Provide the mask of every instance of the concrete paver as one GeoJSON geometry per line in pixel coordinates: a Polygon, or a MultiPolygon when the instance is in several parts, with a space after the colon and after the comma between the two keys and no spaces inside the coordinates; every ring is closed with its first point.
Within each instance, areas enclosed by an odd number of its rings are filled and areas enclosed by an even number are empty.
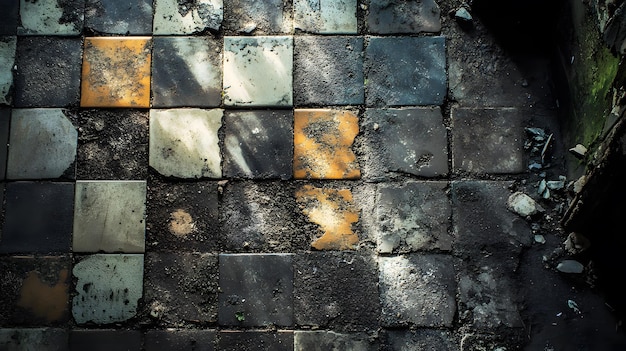
{"type": "Polygon", "coordinates": [[[301,30],[307,32],[321,34],[357,34],[358,26],[356,14],[357,10],[357,0],[293,0],[294,16],[294,29],[301,30]]]}
{"type": "Polygon", "coordinates": [[[415,34],[425,32],[436,33],[441,30],[440,10],[438,4],[433,0],[425,0],[413,2],[409,2],[402,0],[370,0],[367,19],[367,27],[370,33],[379,34],[402,34],[400,33],[415,34]]]}
{"type": "Polygon", "coordinates": [[[306,106],[353,105],[364,104],[364,87],[363,58],[364,38],[348,36],[295,36],[294,41],[294,102],[296,106],[306,106]]]}
{"type": "Polygon", "coordinates": [[[261,179],[281,179],[286,180],[291,178],[293,174],[292,168],[293,150],[293,112],[288,110],[255,110],[251,111],[228,111],[224,119],[224,159],[223,168],[225,177],[230,178],[261,179]]]}
{"type": "Polygon", "coordinates": [[[75,106],[79,104],[81,71],[82,43],[81,38],[42,36],[34,37],[19,37],[17,43],[16,65],[17,69],[14,82],[14,106],[19,107],[60,107],[75,106]]]}
{"type": "Polygon", "coordinates": [[[84,351],[100,351],[115,350],[138,351],[142,350],[142,335],[139,331],[131,330],[99,329],[77,329],[70,332],[69,350],[84,351]]]}
{"type": "Polygon", "coordinates": [[[146,181],[76,181],[73,235],[73,251],[87,253],[106,252],[143,253],[145,249],[145,223],[146,181]]]}
{"type": "Polygon", "coordinates": [[[85,28],[95,33],[101,33],[119,35],[148,35],[152,33],[153,11],[153,2],[150,0],[141,0],[130,3],[123,1],[112,1],[86,0],[85,9],[85,28]]]}
{"type": "Polygon", "coordinates": [[[84,21],[84,0],[68,0],[70,1],[50,0],[36,1],[20,0],[20,4],[19,8],[20,14],[20,25],[17,29],[18,35],[78,35],[82,33],[84,21]]]}
{"type": "Polygon", "coordinates": [[[242,37],[226,36],[224,40],[224,68],[223,82],[224,104],[228,106],[253,106],[270,107],[291,106],[293,102],[292,82],[293,72],[293,38],[289,36],[268,36],[242,37]]]}
{"type": "Polygon", "coordinates": [[[6,207],[5,219],[2,238],[0,238],[0,252],[19,253],[35,252],[39,253],[62,252],[70,252],[71,245],[72,228],[74,208],[74,183],[44,182],[11,182],[6,185],[6,193],[5,197],[6,207]]]}
{"type": "Polygon", "coordinates": [[[208,37],[154,37],[153,42],[152,71],[151,83],[152,87],[152,107],[156,108],[177,107],[219,107],[222,99],[221,93],[222,87],[222,45],[218,40],[208,37]]]}
{"type": "Polygon", "coordinates": [[[8,151],[7,172],[7,179],[51,179],[65,177],[75,179],[75,166],[78,138],[78,132],[67,117],[62,109],[50,109],[40,108],[38,109],[15,109],[12,114],[9,138],[10,146],[8,151]]]}
{"type": "Polygon", "coordinates": [[[192,34],[209,30],[217,31],[220,27],[223,19],[223,0],[201,0],[194,3],[184,2],[182,3],[175,0],[156,0],[154,6],[153,35],[173,35],[192,34]]]}
{"type": "Polygon", "coordinates": [[[168,110],[150,110],[149,165],[164,176],[182,178],[220,178],[222,174],[218,131],[222,125],[223,109],[170,109],[168,110]]]}
{"type": "Polygon", "coordinates": [[[145,108],[150,106],[151,52],[152,41],[150,37],[85,37],[82,71],[81,88],[81,98],[80,103],[81,107],[130,107],[145,108]]]}
{"type": "Polygon", "coordinates": [[[170,329],[166,330],[150,330],[145,333],[145,339],[144,346],[146,351],[176,350],[185,351],[211,351],[215,350],[215,346],[217,333],[215,330],[175,330],[170,329]]]}
{"type": "Polygon", "coordinates": [[[7,36],[5,37],[0,37],[0,105],[10,105],[12,102],[13,80],[13,71],[16,55],[17,36],[7,36]]]}
{"type": "MultiPolygon", "coordinates": [[[[97,254],[84,257],[73,266],[73,276],[76,281],[75,289],[72,301],[72,314],[75,321],[81,325],[91,322],[99,324],[108,324],[125,321],[135,316],[139,301],[143,295],[143,282],[144,258],[142,254],[97,254]]],[[[114,337],[121,342],[124,338],[114,337]]]]}

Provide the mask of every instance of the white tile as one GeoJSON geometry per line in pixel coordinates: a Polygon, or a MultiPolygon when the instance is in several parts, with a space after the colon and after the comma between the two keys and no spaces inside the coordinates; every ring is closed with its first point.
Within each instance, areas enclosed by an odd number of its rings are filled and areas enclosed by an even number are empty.
{"type": "Polygon", "coordinates": [[[0,40],[0,104],[10,104],[12,100],[10,96],[11,88],[13,84],[13,70],[16,54],[16,37],[1,37],[0,40]]]}
{"type": "Polygon", "coordinates": [[[201,0],[183,3],[177,0],[155,0],[155,10],[153,26],[153,32],[155,35],[186,34],[191,34],[203,31],[209,29],[217,31],[220,27],[223,19],[223,0],[201,0]]]}
{"type": "Polygon", "coordinates": [[[324,34],[356,34],[358,30],[356,14],[357,10],[357,0],[294,0],[294,28],[308,32],[324,34]]]}

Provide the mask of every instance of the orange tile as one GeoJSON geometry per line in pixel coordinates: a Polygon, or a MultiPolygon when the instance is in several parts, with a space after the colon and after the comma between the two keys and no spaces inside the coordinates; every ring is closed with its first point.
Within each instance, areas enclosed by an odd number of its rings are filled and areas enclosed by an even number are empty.
{"type": "Polygon", "coordinates": [[[347,189],[316,188],[307,184],[296,192],[296,200],[299,204],[303,212],[308,216],[310,221],[319,225],[322,235],[313,241],[312,247],[318,250],[346,250],[355,249],[359,241],[358,235],[352,229],[352,225],[359,221],[359,212],[354,203],[351,191],[347,189]]]}
{"type": "Polygon", "coordinates": [[[100,37],[96,38],[85,38],[82,72],[81,107],[141,107],[146,108],[150,107],[150,78],[151,56],[151,39],[147,37],[100,37]]]}
{"type": "Polygon", "coordinates": [[[30,310],[34,316],[43,319],[48,322],[52,322],[60,320],[68,313],[69,299],[69,290],[68,276],[69,274],[67,269],[62,269],[59,273],[58,281],[52,286],[42,281],[37,271],[30,271],[27,278],[23,282],[20,293],[20,297],[17,304],[21,307],[30,310]]]}
{"type": "Polygon", "coordinates": [[[325,109],[303,109],[294,111],[294,178],[299,179],[356,179],[360,177],[360,169],[352,148],[355,138],[359,131],[358,118],[354,112],[325,109]]]}

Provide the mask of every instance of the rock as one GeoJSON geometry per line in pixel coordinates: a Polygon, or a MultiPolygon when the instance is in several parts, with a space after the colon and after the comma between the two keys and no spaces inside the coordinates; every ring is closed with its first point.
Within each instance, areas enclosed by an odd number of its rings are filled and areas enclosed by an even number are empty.
{"type": "Polygon", "coordinates": [[[568,236],[564,244],[567,251],[573,254],[582,252],[588,248],[591,244],[589,240],[581,234],[576,232],[571,232],[568,236]]]}
{"type": "Polygon", "coordinates": [[[516,192],[509,196],[507,204],[510,210],[524,217],[531,216],[543,210],[531,197],[521,192],[516,192]]]}
{"type": "Polygon", "coordinates": [[[576,157],[580,159],[580,158],[584,157],[585,153],[587,152],[587,148],[584,146],[580,144],[578,144],[574,147],[569,149],[570,153],[571,153],[576,157]]]}
{"type": "Polygon", "coordinates": [[[582,273],[584,269],[584,267],[580,262],[573,260],[564,260],[557,265],[557,270],[564,273],[573,273],[575,274],[582,273]]]}
{"type": "Polygon", "coordinates": [[[462,27],[468,29],[466,28],[471,28],[473,25],[473,18],[469,11],[465,8],[461,7],[454,12],[454,17],[458,24],[462,27]]]}
{"type": "Polygon", "coordinates": [[[587,179],[588,178],[584,175],[577,180],[573,183],[573,190],[575,193],[579,193],[582,189],[586,183],[587,179]]]}
{"type": "Polygon", "coordinates": [[[542,235],[534,235],[534,239],[536,243],[543,244],[545,244],[546,241],[544,236],[542,235]]]}

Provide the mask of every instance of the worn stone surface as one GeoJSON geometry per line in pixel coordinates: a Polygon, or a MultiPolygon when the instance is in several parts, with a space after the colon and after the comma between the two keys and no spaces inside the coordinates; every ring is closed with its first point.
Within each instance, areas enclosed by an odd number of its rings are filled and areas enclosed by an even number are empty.
{"type": "Polygon", "coordinates": [[[292,28],[291,12],[284,1],[280,0],[267,0],[263,1],[249,0],[230,0],[224,2],[224,20],[223,24],[225,35],[244,35],[248,34],[259,35],[265,35],[287,33],[291,32],[292,28]]]}
{"type": "Polygon", "coordinates": [[[146,310],[144,314],[157,325],[175,327],[184,322],[198,326],[217,322],[218,274],[218,255],[206,253],[176,252],[165,252],[163,253],[147,253],[145,263],[145,283],[144,305],[146,310]]]}
{"type": "Polygon", "coordinates": [[[17,29],[18,35],[78,35],[82,33],[84,18],[84,1],[80,0],[44,0],[38,1],[20,0],[20,25],[17,29]]]}
{"type": "Polygon", "coordinates": [[[69,320],[69,291],[71,282],[70,273],[70,256],[49,256],[41,257],[15,256],[0,258],[0,271],[4,277],[0,282],[0,288],[2,292],[0,296],[0,326],[13,326],[20,325],[28,327],[39,326],[51,326],[62,325],[69,320]]]}
{"type": "Polygon", "coordinates": [[[316,109],[300,109],[294,111],[294,178],[299,179],[355,179],[361,177],[360,168],[352,147],[355,138],[359,131],[358,118],[355,112],[346,110],[316,109]]]}
{"type": "Polygon", "coordinates": [[[74,329],[70,331],[70,350],[83,351],[105,351],[114,350],[137,351],[142,350],[142,335],[140,331],[136,330],[95,329],[74,329]]]}
{"type": "Polygon", "coordinates": [[[331,331],[294,331],[294,351],[312,351],[335,350],[368,351],[372,351],[379,350],[378,343],[371,341],[369,337],[366,333],[338,333],[331,331]]]}
{"type": "Polygon", "coordinates": [[[431,330],[427,329],[420,330],[385,330],[382,336],[383,340],[383,350],[397,350],[410,351],[429,350],[452,351],[462,351],[453,334],[448,331],[431,330]]]}
{"type": "Polygon", "coordinates": [[[70,248],[74,207],[74,185],[70,183],[34,182],[11,182],[6,185],[6,209],[4,226],[0,240],[0,252],[22,253],[35,252],[39,253],[62,252],[68,252],[70,248]]]}
{"type": "Polygon", "coordinates": [[[453,108],[451,113],[452,127],[452,141],[451,145],[452,155],[452,166],[455,171],[463,171],[475,173],[486,173],[501,174],[520,173],[526,171],[528,157],[523,149],[525,140],[524,127],[528,125],[528,115],[522,110],[515,108],[453,108]]]}
{"type": "Polygon", "coordinates": [[[450,327],[454,321],[456,310],[456,283],[454,266],[455,262],[452,256],[432,254],[413,254],[399,256],[383,257],[379,258],[380,297],[382,310],[381,321],[383,326],[392,327],[406,326],[429,327],[450,327]]]}
{"type": "Polygon", "coordinates": [[[293,70],[293,38],[289,36],[236,37],[228,36],[224,38],[224,71],[223,82],[224,104],[228,106],[262,106],[266,107],[281,106],[291,106],[293,102],[292,82],[293,70]]]}
{"type": "Polygon", "coordinates": [[[11,116],[10,141],[7,166],[7,179],[51,179],[63,177],[75,178],[75,165],[77,149],[78,133],[62,109],[14,109],[11,116]]]}
{"type": "Polygon", "coordinates": [[[5,108],[0,108],[0,180],[5,180],[6,170],[7,154],[9,131],[10,122],[11,114],[11,109],[5,108]]]}
{"type": "Polygon", "coordinates": [[[151,0],[141,0],[130,3],[114,1],[86,0],[85,11],[85,28],[95,33],[126,35],[148,35],[152,33],[153,10],[153,4],[151,0]]]}
{"type": "Polygon", "coordinates": [[[144,111],[132,109],[117,110],[103,109],[81,109],[78,115],[70,116],[79,130],[78,141],[78,151],[76,169],[76,178],[86,180],[131,180],[146,179],[148,171],[148,111],[144,111]]]}
{"type": "Polygon", "coordinates": [[[292,254],[219,254],[219,301],[218,320],[220,326],[258,327],[273,325],[281,327],[293,326],[293,279],[292,254]]]}
{"type": "Polygon", "coordinates": [[[296,210],[296,202],[294,196],[294,185],[283,182],[266,182],[262,184],[247,181],[239,182],[229,181],[223,188],[223,192],[220,210],[220,224],[224,231],[223,238],[224,249],[231,252],[293,252],[297,250],[306,250],[309,246],[307,232],[315,230],[315,226],[310,225],[296,210]]]}
{"type": "Polygon", "coordinates": [[[224,120],[224,161],[223,165],[225,177],[231,178],[266,179],[279,179],[286,180],[292,178],[293,142],[293,112],[285,110],[256,110],[252,111],[227,111],[224,120]]]}
{"type": "Polygon", "coordinates": [[[99,324],[108,324],[126,321],[134,317],[137,312],[138,303],[143,293],[143,278],[144,258],[142,254],[97,254],[82,258],[73,266],[73,275],[76,280],[75,291],[72,301],[72,314],[76,323],[81,324],[92,322],[99,324]]]}
{"type": "Polygon", "coordinates": [[[380,309],[377,284],[378,278],[376,258],[367,252],[305,252],[297,254],[294,258],[294,316],[297,325],[328,329],[340,332],[369,331],[377,329],[379,325],[380,309]]]}
{"type": "Polygon", "coordinates": [[[217,31],[221,26],[223,18],[223,0],[201,0],[193,2],[182,2],[175,0],[156,0],[154,4],[153,34],[158,35],[173,35],[190,34],[202,32],[209,30],[217,31]]]}
{"type": "Polygon", "coordinates": [[[76,193],[73,234],[73,251],[94,253],[100,251],[109,252],[142,253],[145,248],[145,223],[146,181],[76,181],[76,193]]]}
{"type": "Polygon", "coordinates": [[[295,36],[294,41],[294,101],[297,106],[355,105],[364,103],[364,88],[363,57],[364,39],[360,37],[334,36],[325,37],[315,36],[295,36]]]}
{"type": "Polygon", "coordinates": [[[0,105],[10,105],[13,100],[13,70],[16,56],[17,38],[9,36],[7,37],[0,37],[0,105]]]}
{"type": "Polygon", "coordinates": [[[430,250],[451,250],[453,239],[452,235],[448,232],[451,226],[451,206],[446,193],[448,189],[448,182],[410,182],[400,185],[379,185],[377,193],[376,205],[377,223],[376,234],[378,252],[384,253],[399,252],[410,252],[430,250]]]}
{"type": "Polygon", "coordinates": [[[426,177],[440,177],[448,174],[448,151],[447,132],[440,107],[422,107],[424,108],[380,109],[367,109],[362,125],[362,135],[359,139],[359,148],[364,155],[363,169],[364,177],[375,180],[383,180],[405,174],[426,177]]]}
{"type": "Polygon", "coordinates": [[[223,111],[219,109],[206,110],[202,109],[170,109],[168,110],[150,110],[149,162],[150,166],[164,176],[182,178],[220,178],[222,174],[218,132],[222,124],[223,111]]]}
{"type": "Polygon", "coordinates": [[[150,249],[159,251],[172,249],[202,252],[218,251],[221,247],[222,231],[218,221],[218,208],[219,204],[218,193],[218,183],[210,181],[203,181],[183,184],[150,178],[148,182],[147,201],[146,244],[150,249]]]}
{"type": "Polygon", "coordinates": [[[424,32],[435,33],[441,31],[440,9],[435,0],[405,1],[407,0],[372,0],[369,5],[368,14],[366,21],[369,32],[375,34],[401,34],[399,33],[415,34],[424,32]]]}
{"type": "Polygon", "coordinates": [[[222,83],[222,46],[217,39],[206,37],[153,37],[152,73],[152,107],[156,108],[173,107],[216,107],[220,105],[222,99],[221,95],[222,83]]]}
{"type": "Polygon", "coordinates": [[[0,349],[11,351],[15,350],[28,351],[68,351],[68,330],[57,328],[15,328],[13,329],[0,329],[0,349]]]}
{"type": "Polygon", "coordinates": [[[169,329],[167,330],[150,330],[146,332],[144,337],[145,341],[144,343],[145,351],[179,350],[180,351],[211,351],[215,350],[215,346],[217,333],[215,330],[175,330],[169,329]]]}
{"type": "Polygon", "coordinates": [[[437,105],[441,105],[446,95],[447,85],[445,46],[445,37],[439,36],[435,37],[371,37],[366,49],[365,66],[366,101],[367,106],[437,105]]]}
{"type": "Polygon", "coordinates": [[[17,43],[16,65],[14,103],[15,107],[57,107],[76,106],[79,102],[81,67],[82,40],[78,38],[46,37],[19,37],[17,43]]]}
{"type": "Polygon", "coordinates": [[[17,26],[19,14],[19,2],[14,0],[0,0],[0,7],[4,10],[0,14],[0,36],[11,35],[16,35],[17,30],[17,26]]]}
{"type": "Polygon", "coordinates": [[[81,86],[81,98],[80,103],[81,107],[125,107],[146,108],[150,106],[151,56],[152,41],[150,37],[91,37],[85,39],[84,45],[81,86]]]}
{"type": "Polygon", "coordinates": [[[225,351],[263,351],[267,350],[278,351],[289,351],[293,350],[293,346],[294,340],[293,331],[282,331],[220,331],[218,345],[217,349],[225,351]]]}
{"type": "Polygon", "coordinates": [[[356,14],[357,10],[357,0],[332,0],[328,1],[322,0],[293,0],[294,14],[294,28],[307,32],[322,34],[357,34],[358,27],[356,14]]]}
{"type": "Polygon", "coordinates": [[[359,243],[359,235],[353,230],[353,226],[359,221],[359,211],[353,199],[352,192],[347,188],[338,189],[330,188],[321,188],[310,185],[304,185],[296,191],[295,196],[298,203],[303,213],[308,216],[309,221],[318,225],[318,229],[311,244],[312,248],[319,250],[344,250],[355,249],[359,243]]]}

